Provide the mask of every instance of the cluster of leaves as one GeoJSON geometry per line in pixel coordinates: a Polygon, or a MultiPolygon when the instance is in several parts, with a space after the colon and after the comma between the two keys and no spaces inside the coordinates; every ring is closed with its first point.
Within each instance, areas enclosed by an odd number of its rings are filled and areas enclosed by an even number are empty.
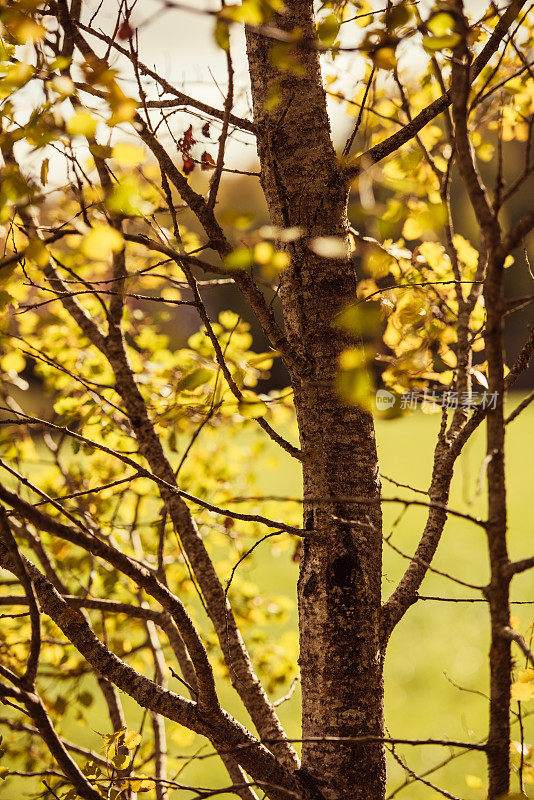
{"type": "MultiPolygon", "coordinates": [[[[222,311],[208,329],[176,329],[176,307],[191,305],[187,276],[171,257],[149,255],[142,237],[156,229],[162,244],[185,255],[197,253],[201,240],[183,223],[174,225],[159,171],[142,145],[128,137],[124,124],[133,121],[139,104],[122,90],[117,73],[87,58],[81,78],[89,100],[82,103],[70,70],[70,58],[45,59],[37,3],[1,4],[3,38],[0,50],[2,153],[0,213],[4,251],[25,256],[2,265],[0,272],[0,401],[4,418],[14,411],[52,424],[0,427],[0,460],[20,466],[23,481],[38,482],[40,491],[62,499],[63,509],[115,541],[124,553],[157,565],[159,531],[166,533],[165,577],[182,600],[191,604],[193,619],[205,638],[217,676],[227,677],[227,667],[206,620],[188,564],[151,480],[135,474],[135,464],[143,465],[109,364],[79,329],[42,273],[51,260],[88,317],[104,329],[108,322],[106,304],[116,291],[109,267],[114,256],[125,251],[128,274],[122,327],[131,365],[166,455],[191,495],[224,507],[233,496],[253,497],[258,494],[254,464],[263,464],[264,446],[255,433],[256,419],[288,424],[293,403],[289,392],[256,393],[257,382],[268,377],[276,352],[255,353],[248,324],[232,311],[222,311]],[[43,237],[28,240],[20,221],[39,209],[43,237]],[[214,335],[239,396],[230,390],[215,352],[214,335]],[[58,173],[57,151],[66,154],[68,169],[64,186],[58,173]],[[34,92],[41,98],[28,115],[23,93],[34,92]],[[104,162],[113,178],[106,186],[99,180],[98,165],[104,162]],[[24,174],[9,153],[27,152],[24,174]],[[128,454],[133,468],[127,468],[114,454],[128,454]],[[220,430],[234,430],[222,449],[220,430]],[[123,232],[111,221],[120,218],[123,232]]],[[[296,672],[296,645],[293,636],[276,642],[268,632],[271,620],[284,620],[289,604],[248,580],[250,557],[234,575],[230,591],[238,620],[270,690],[280,691],[296,672]]],[[[93,728],[99,690],[86,663],[49,618],[43,618],[41,662],[44,673],[55,680],[43,692],[50,717],[61,735],[71,720],[93,728]]],[[[137,606],[143,598],[135,584],[73,545],[20,525],[16,532],[31,545],[38,538],[54,572],[73,591],[137,606]]],[[[125,790],[153,792],[155,783],[141,775],[124,775],[137,756],[139,763],[151,756],[150,738],[142,745],[140,734],[121,730],[105,738],[105,764],[89,759],[82,771],[108,797],[123,797],[125,790]]],[[[259,537],[261,528],[253,522],[224,521],[198,506],[196,519],[223,585],[237,562],[259,537]]],[[[143,674],[150,674],[154,665],[143,620],[94,614],[93,628],[111,650],[143,674]]],[[[10,759],[0,776],[7,779],[14,763],[29,772],[52,762],[40,739],[16,728],[8,734],[10,759]]],[[[2,663],[16,672],[23,670],[28,655],[29,619],[24,615],[3,620],[2,663]]],[[[254,263],[272,276],[286,265],[286,256],[256,234],[253,247],[254,263]]],[[[193,172],[195,138],[191,126],[178,141],[184,176],[193,172]]],[[[180,749],[192,747],[194,736],[175,724],[168,729],[180,749]]],[[[12,475],[7,484],[32,502],[35,496],[12,475]]],[[[213,157],[205,150],[200,159],[202,171],[214,169],[213,157]]],[[[56,786],[64,800],[72,800],[77,792],[56,786]]],[[[240,504],[243,514],[256,508],[252,500],[240,504]]],[[[298,523],[297,513],[289,510],[285,524],[298,523]]],[[[206,140],[210,137],[209,122],[200,131],[206,140]]],[[[172,663],[172,653],[166,645],[164,655],[172,663]]]]}
{"type": "MultiPolygon", "coordinates": [[[[339,324],[358,341],[362,339],[370,344],[366,356],[359,350],[345,352],[340,365],[340,388],[346,399],[368,406],[376,375],[395,394],[436,385],[454,388],[457,363],[457,326],[459,303],[476,290],[479,243],[468,219],[452,214],[449,199],[451,180],[454,187],[454,146],[451,123],[447,113],[422,129],[414,140],[396,151],[378,167],[359,155],[371,150],[437,99],[450,74],[450,52],[458,43],[454,9],[446,3],[436,3],[423,22],[417,4],[397,3],[382,14],[358,4],[324,3],[325,11],[338,14],[342,32],[339,51],[349,42],[364,54],[365,70],[359,90],[354,97],[346,90],[347,80],[334,64],[327,78],[328,94],[357,120],[356,153],[345,157],[349,165],[360,164],[360,176],[355,180],[350,215],[357,232],[353,248],[356,267],[360,281],[358,302],[343,314],[339,324]],[[376,342],[377,326],[383,329],[383,342],[376,342]],[[364,25],[366,33],[354,34],[354,26],[364,25]],[[412,67],[416,55],[421,68],[412,67]]],[[[493,63],[483,68],[471,92],[471,144],[480,168],[493,175],[497,186],[502,177],[503,148],[511,145],[519,181],[529,175],[533,80],[526,62],[533,43],[532,13],[528,12],[522,16],[522,53],[511,47],[499,59],[498,78],[493,63]],[[516,143],[525,142],[524,164],[516,143]]],[[[483,338],[485,311],[481,298],[476,296],[467,331],[473,377],[484,388],[485,359],[483,338]]],[[[470,45],[480,40],[493,12],[489,11],[482,19],[470,19],[470,45]]],[[[514,261],[510,256],[504,265],[509,268],[514,261]]]]}

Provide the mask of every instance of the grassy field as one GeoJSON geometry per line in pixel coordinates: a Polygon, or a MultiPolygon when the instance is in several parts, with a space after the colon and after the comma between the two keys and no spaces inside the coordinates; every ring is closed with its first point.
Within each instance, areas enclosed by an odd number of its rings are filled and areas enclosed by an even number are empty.
{"type": "MultiPolygon", "coordinates": [[[[479,693],[487,691],[488,618],[484,603],[455,603],[426,600],[412,608],[395,631],[388,652],[386,668],[386,719],[391,736],[453,738],[474,741],[485,736],[487,719],[487,700],[479,693]]],[[[377,422],[377,437],[382,474],[420,488],[427,488],[439,416],[416,412],[401,419],[377,422]]],[[[532,554],[532,501],[534,466],[534,404],[510,426],[507,452],[509,504],[509,538],[512,559],[532,554]]],[[[434,564],[437,568],[472,583],[483,584],[489,579],[484,535],[479,527],[454,517],[449,521],[434,564]]],[[[256,555],[248,576],[267,592],[285,594],[293,603],[289,618],[275,637],[296,629],[295,589],[297,570],[285,549],[278,557],[267,549],[256,555]]],[[[484,515],[485,497],[477,489],[484,448],[484,431],[477,432],[456,468],[450,507],[484,515]]],[[[480,754],[465,754],[428,779],[463,800],[481,800],[485,795],[485,762],[480,754]]],[[[298,471],[288,457],[268,455],[263,473],[264,491],[277,494],[292,494],[300,492],[298,471]]],[[[424,509],[410,508],[395,529],[394,541],[404,552],[413,551],[425,521],[424,509]]],[[[450,751],[436,747],[398,747],[398,752],[414,771],[421,772],[445,759],[450,751]]],[[[477,598],[481,595],[434,574],[427,578],[421,592],[427,596],[477,598]]],[[[184,783],[214,786],[222,777],[213,760],[192,762],[179,777],[184,783]]],[[[390,594],[407,563],[386,546],[384,556],[384,596],[390,594]]],[[[71,735],[91,746],[99,746],[95,731],[102,727],[102,710],[95,707],[92,711],[89,728],[82,730],[72,722],[71,735]]],[[[299,691],[279,711],[290,735],[299,736],[299,691]]],[[[534,577],[526,573],[514,582],[514,599],[534,600],[534,577]]],[[[36,788],[33,781],[25,780],[0,789],[0,799],[13,800],[36,788]]],[[[440,795],[429,786],[408,786],[399,796],[405,800],[434,799],[440,795]]],[[[533,623],[534,605],[518,605],[513,609],[522,633],[533,623]]],[[[173,756],[193,752],[182,730],[170,736],[170,751],[173,756]]],[[[385,534],[389,533],[402,506],[385,503],[385,534]]],[[[390,764],[390,784],[392,789],[404,781],[405,772],[393,759],[390,764]]],[[[384,479],[384,497],[414,497],[410,492],[397,488],[384,479]]],[[[244,718],[230,691],[223,692],[229,710],[244,718]]],[[[526,741],[533,741],[534,731],[525,719],[526,741]]],[[[126,702],[134,726],[140,715],[126,702]]],[[[522,705],[525,714],[534,709],[534,701],[522,705]]],[[[520,738],[516,724],[513,738],[520,738]]],[[[517,398],[510,399],[510,408],[516,404],[517,398]]]]}

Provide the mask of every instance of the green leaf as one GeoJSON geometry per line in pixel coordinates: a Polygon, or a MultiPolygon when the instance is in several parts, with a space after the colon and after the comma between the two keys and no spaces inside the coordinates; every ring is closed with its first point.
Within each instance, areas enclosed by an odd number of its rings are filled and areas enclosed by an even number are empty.
{"type": "Polygon", "coordinates": [[[152,212],[153,206],[141,196],[141,187],[139,182],[135,175],[127,175],[120,178],[113,187],[105,202],[108,209],[113,213],[129,217],[146,216],[152,212]]]}
{"type": "Polygon", "coordinates": [[[14,299],[12,295],[8,292],[4,290],[0,290],[0,310],[2,310],[14,299]]]}
{"type": "Polygon", "coordinates": [[[258,418],[264,416],[268,410],[267,405],[258,397],[253,392],[247,391],[243,391],[243,399],[238,404],[238,410],[241,415],[247,418],[258,418]]]}
{"type": "Polygon", "coordinates": [[[443,37],[453,31],[455,22],[454,17],[449,13],[443,11],[433,15],[426,24],[429,31],[436,37],[443,37]]]}
{"type": "Polygon", "coordinates": [[[214,35],[215,41],[219,47],[225,51],[229,50],[230,43],[229,30],[229,26],[227,22],[217,17],[214,30],[214,35]]]}
{"type": "Polygon", "coordinates": [[[458,45],[461,40],[460,34],[451,34],[439,37],[423,37],[423,46],[425,50],[431,53],[445,49],[452,49],[458,45]]]}
{"type": "Polygon", "coordinates": [[[60,397],[54,404],[54,411],[58,414],[62,416],[71,416],[79,410],[80,406],[80,402],[79,398],[71,397],[60,397]]]}
{"type": "Polygon", "coordinates": [[[130,760],[129,754],[119,753],[113,757],[112,762],[115,767],[120,770],[125,768],[128,764],[130,760]]]}
{"type": "Polygon", "coordinates": [[[230,270],[241,270],[249,268],[254,262],[254,258],[253,251],[249,248],[238,248],[224,257],[223,263],[226,268],[230,270]]]}
{"type": "Polygon", "coordinates": [[[369,410],[371,407],[371,401],[373,390],[373,386],[370,374],[365,366],[357,366],[353,368],[345,370],[339,372],[336,380],[337,390],[343,399],[348,403],[369,410]]]}
{"type": "Polygon", "coordinates": [[[317,36],[322,45],[326,47],[330,47],[334,44],[340,29],[340,21],[335,13],[331,13],[318,24],[317,29],[317,36]]]}
{"type": "Polygon", "coordinates": [[[186,390],[191,391],[205,384],[212,379],[214,375],[214,371],[204,368],[198,368],[189,373],[180,380],[177,385],[177,391],[181,391],[186,390]]]}

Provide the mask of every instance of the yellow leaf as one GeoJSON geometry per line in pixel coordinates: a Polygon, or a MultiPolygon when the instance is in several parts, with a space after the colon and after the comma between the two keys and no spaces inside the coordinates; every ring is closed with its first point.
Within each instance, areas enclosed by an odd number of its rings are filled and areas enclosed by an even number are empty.
{"type": "Polygon", "coordinates": [[[450,14],[446,12],[440,12],[433,15],[427,23],[426,23],[429,30],[436,36],[444,36],[454,29],[454,17],[450,14]]]}
{"type": "Polygon", "coordinates": [[[458,257],[463,264],[472,270],[476,269],[478,262],[478,253],[472,246],[469,241],[457,233],[453,238],[453,244],[457,251],[458,257]]]}
{"type": "Polygon", "coordinates": [[[195,738],[195,734],[187,728],[177,724],[177,725],[172,726],[169,736],[172,741],[182,747],[187,747],[191,745],[195,738]]]}
{"type": "Polygon", "coordinates": [[[30,243],[26,250],[26,256],[40,267],[45,267],[48,263],[50,259],[50,255],[46,247],[40,239],[33,239],[30,243]]]}
{"type": "Polygon", "coordinates": [[[121,166],[137,166],[141,164],[145,161],[145,152],[143,148],[133,144],[125,142],[119,142],[112,147],[112,158],[116,160],[121,166]]]}
{"type": "Polygon", "coordinates": [[[83,238],[81,246],[82,252],[88,257],[97,260],[106,260],[114,253],[120,252],[124,245],[124,241],[120,232],[108,225],[100,224],[93,227],[91,231],[83,238]]]}
{"type": "Polygon", "coordinates": [[[17,373],[23,372],[26,363],[24,358],[20,352],[15,350],[12,350],[2,357],[1,364],[2,369],[4,372],[8,372],[12,370],[17,373]]]}
{"type": "Polygon", "coordinates": [[[417,220],[412,217],[408,217],[405,222],[403,226],[402,233],[403,237],[408,240],[413,240],[418,238],[422,235],[423,231],[420,224],[417,220]]]}
{"type": "Polygon", "coordinates": [[[263,416],[267,413],[268,409],[265,403],[251,391],[244,390],[243,395],[243,400],[238,403],[238,410],[241,415],[248,418],[258,418],[263,416]]]}
{"type": "Polygon", "coordinates": [[[16,39],[22,44],[38,41],[44,37],[46,32],[44,27],[33,20],[29,18],[25,18],[23,22],[16,28],[16,39]]]}
{"type": "Polygon", "coordinates": [[[396,65],[396,54],[394,48],[388,46],[384,47],[380,47],[373,55],[373,62],[377,68],[387,70],[393,70],[396,65]]]}
{"type": "Polygon", "coordinates": [[[89,111],[83,110],[78,111],[67,121],[66,126],[67,132],[72,135],[80,135],[90,137],[95,135],[97,124],[97,120],[93,117],[89,111]]]}
{"type": "Polygon", "coordinates": [[[288,267],[291,262],[290,256],[287,252],[281,251],[276,251],[271,259],[270,266],[275,270],[282,270],[288,267]]]}
{"type": "Polygon", "coordinates": [[[16,63],[8,66],[2,82],[6,88],[19,87],[24,85],[32,76],[34,72],[34,68],[30,64],[20,63],[16,63]]]}
{"type": "Polygon", "coordinates": [[[119,95],[113,92],[110,102],[112,113],[107,122],[110,127],[112,127],[121,123],[131,121],[135,115],[139,104],[132,98],[128,97],[122,93],[119,95]]]}
{"type": "Polygon", "coordinates": [[[427,36],[423,37],[423,46],[425,50],[432,53],[444,49],[451,49],[457,46],[457,45],[461,40],[459,34],[453,34],[442,36],[427,36]]]}
{"type": "Polygon", "coordinates": [[[123,744],[129,750],[133,750],[139,745],[142,740],[142,735],[135,731],[128,731],[124,736],[123,744]]]}
{"type": "Polygon", "coordinates": [[[526,683],[518,681],[513,683],[511,689],[511,693],[512,699],[519,701],[527,701],[534,698],[534,683],[526,683]]]}
{"type": "Polygon", "coordinates": [[[74,83],[70,77],[66,76],[56,76],[51,80],[50,85],[53,90],[58,94],[62,96],[69,96],[75,93],[75,87],[74,83]]]}
{"type": "Polygon", "coordinates": [[[155,788],[155,782],[151,779],[139,777],[131,780],[129,784],[132,791],[136,792],[147,791],[155,788]]]}
{"type": "Polygon", "coordinates": [[[478,157],[481,161],[488,162],[492,160],[494,153],[494,146],[488,142],[484,142],[477,148],[476,153],[478,157]]]}
{"type": "Polygon", "coordinates": [[[259,264],[263,265],[268,264],[271,260],[274,254],[274,249],[273,245],[269,242],[264,241],[257,244],[254,248],[254,261],[259,264]]]}

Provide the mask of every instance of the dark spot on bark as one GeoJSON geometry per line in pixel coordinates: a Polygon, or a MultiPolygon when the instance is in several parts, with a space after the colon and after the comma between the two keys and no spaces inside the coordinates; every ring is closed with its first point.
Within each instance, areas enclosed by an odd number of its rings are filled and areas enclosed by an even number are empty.
{"type": "Polygon", "coordinates": [[[317,579],[315,575],[312,575],[305,584],[303,588],[303,596],[308,597],[316,592],[317,588],[317,579]]]}
{"type": "Polygon", "coordinates": [[[313,511],[308,511],[305,513],[304,520],[304,529],[308,531],[309,531],[313,530],[314,526],[314,515],[313,511]]]}
{"type": "Polygon", "coordinates": [[[345,554],[336,558],[335,558],[331,565],[331,572],[333,584],[343,588],[350,586],[352,582],[354,571],[357,565],[357,560],[355,556],[350,554],[345,554]]]}

